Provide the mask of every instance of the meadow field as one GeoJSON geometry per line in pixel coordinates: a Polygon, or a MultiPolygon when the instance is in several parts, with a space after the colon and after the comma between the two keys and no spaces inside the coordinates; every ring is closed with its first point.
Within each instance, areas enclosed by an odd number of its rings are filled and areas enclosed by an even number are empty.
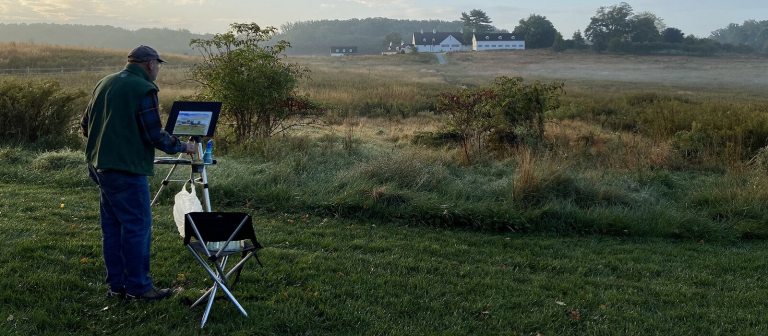
{"type": "MultiPolygon", "coordinates": [[[[182,245],[172,220],[173,184],[154,209],[153,275],[156,281],[179,292],[172,299],[158,303],[126,302],[106,298],[98,219],[98,190],[87,178],[82,160],[82,141],[75,133],[78,110],[72,118],[71,134],[58,134],[43,145],[4,141],[0,150],[0,236],[8,247],[0,250],[0,334],[150,334],[379,335],[449,334],[562,335],[733,334],[760,335],[768,332],[768,264],[768,149],[768,68],[765,57],[724,56],[706,57],[610,55],[527,51],[518,53],[449,53],[447,64],[438,65],[433,55],[288,58],[311,69],[310,79],[301,83],[300,91],[327,108],[323,121],[268,140],[238,140],[223,126],[215,140],[218,165],[209,170],[213,208],[253,213],[257,234],[266,248],[260,253],[264,268],[253,267],[235,291],[252,316],[243,319],[225,299],[216,303],[205,331],[195,329],[202,310],[186,307],[209,282],[182,245]],[[478,153],[471,163],[464,160],[459,145],[446,135],[445,116],[435,110],[435,97],[443,92],[489,84],[497,76],[522,76],[528,81],[563,82],[566,90],[560,107],[546,113],[544,142],[478,153]]],[[[77,106],[104,72],[2,76],[0,83],[56,81],[65,89],[84,93],[77,106]]],[[[158,80],[164,110],[175,100],[191,98],[198,88],[182,68],[163,69],[158,80]]],[[[97,66],[120,61],[113,51],[74,50],[72,58],[106,59],[97,66]]],[[[166,172],[160,167],[150,183],[155,191],[166,172]]],[[[37,53],[29,47],[16,53],[37,53]]],[[[179,63],[195,60],[179,56],[179,63]]]]}

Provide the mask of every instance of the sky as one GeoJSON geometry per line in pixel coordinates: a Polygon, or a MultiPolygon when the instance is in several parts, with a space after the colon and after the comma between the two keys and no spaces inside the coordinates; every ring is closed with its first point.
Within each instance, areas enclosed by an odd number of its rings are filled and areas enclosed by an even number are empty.
{"type": "MultiPolygon", "coordinates": [[[[616,5],[621,1],[591,0],[441,0],[200,0],[64,0],[18,1],[0,0],[0,23],[50,23],[96,25],[108,25],[130,29],[147,28],[187,29],[195,33],[220,33],[226,31],[230,23],[254,22],[262,26],[274,26],[279,28],[284,23],[310,20],[382,17],[397,19],[434,19],[451,21],[458,20],[462,12],[468,12],[473,9],[481,9],[490,17],[494,26],[512,31],[519,21],[533,14],[544,15],[567,39],[577,30],[583,31],[599,7],[616,5]]],[[[746,20],[768,20],[768,0],[644,0],[628,1],[635,13],[650,12],[663,19],[667,26],[681,29],[685,33],[707,38],[712,31],[725,27],[731,23],[741,24],[746,20]]],[[[426,31],[435,27],[423,27],[426,31]]]]}

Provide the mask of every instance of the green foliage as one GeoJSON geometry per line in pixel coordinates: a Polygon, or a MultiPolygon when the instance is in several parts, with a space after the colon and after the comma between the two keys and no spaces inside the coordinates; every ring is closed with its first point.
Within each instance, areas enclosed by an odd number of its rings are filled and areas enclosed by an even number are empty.
{"type": "Polygon", "coordinates": [[[202,53],[204,60],[194,68],[192,75],[201,84],[204,98],[223,102],[223,117],[234,125],[235,135],[242,141],[253,137],[266,138],[295,126],[299,122],[295,118],[308,116],[319,111],[307,98],[298,96],[296,90],[299,81],[308,71],[297,64],[287,64],[280,55],[291,45],[286,41],[279,41],[270,46],[263,44],[275,35],[277,29],[273,27],[262,28],[255,24],[231,24],[230,32],[215,35],[210,39],[193,39],[190,44],[202,53]]]}
{"type": "Polygon", "coordinates": [[[461,135],[461,141],[464,153],[465,160],[471,164],[470,152],[474,143],[474,147],[479,153],[482,149],[486,135],[495,127],[494,113],[487,108],[488,102],[494,98],[493,92],[487,88],[467,88],[450,93],[444,93],[439,96],[436,105],[439,112],[447,115],[446,125],[449,129],[461,135]]]}
{"type": "Polygon", "coordinates": [[[4,143],[38,144],[44,146],[65,146],[72,143],[76,140],[79,128],[79,119],[85,93],[77,91],[67,91],[56,81],[37,81],[3,80],[0,83],[0,134],[4,143]]]}
{"type": "Polygon", "coordinates": [[[631,23],[629,19],[633,15],[633,10],[631,6],[624,1],[619,4],[608,7],[601,7],[596,11],[596,15],[591,18],[589,24],[584,32],[586,39],[592,42],[593,48],[597,51],[602,51],[606,49],[611,40],[617,40],[622,41],[628,38],[632,30],[631,23]]]}
{"type": "Polygon", "coordinates": [[[513,33],[519,38],[524,38],[526,49],[549,48],[553,46],[559,33],[557,31],[551,21],[550,21],[544,16],[533,14],[531,14],[528,18],[520,20],[518,25],[514,28],[513,33]]]}
{"type": "Polygon", "coordinates": [[[572,40],[574,44],[574,48],[579,49],[586,47],[586,42],[580,30],[576,30],[572,36],[572,40]]]}
{"type": "Polygon", "coordinates": [[[517,143],[521,141],[531,144],[540,143],[544,134],[544,113],[559,106],[559,97],[563,92],[563,83],[544,84],[538,81],[528,84],[520,77],[511,78],[503,76],[496,79],[490,87],[468,88],[440,95],[436,104],[439,112],[447,115],[446,125],[448,129],[460,134],[466,162],[471,163],[470,151],[481,153],[484,149],[484,144],[491,140],[494,146],[517,143]]]}
{"type": "Polygon", "coordinates": [[[658,19],[652,14],[647,13],[644,15],[636,15],[630,19],[631,31],[630,41],[635,42],[654,42],[659,40],[661,36],[657,24],[658,19]]]}
{"type": "Polygon", "coordinates": [[[495,28],[491,25],[492,21],[488,15],[482,10],[478,9],[472,9],[469,13],[463,12],[461,14],[461,21],[463,22],[465,30],[473,31],[479,33],[492,32],[495,28]]]}
{"type": "Polygon", "coordinates": [[[682,43],[684,40],[684,33],[680,29],[672,27],[668,27],[661,32],[661,38],[662,42],[669,43],[682,43]]]}
{"type": "Polygon", "coordinates": [[[537,81],[526,84],[522,78],[498,77],[492,87],[496,97],[490,103],[493,108],[504,121],[499,127],[508,130],[513,130],[521,127],[529,131],[535,141],[541,141],[544,135],[544,114],[559,107],[559,98],[564,92],[564,83],[553,82],[548,84],[537,81]]]}
{"type": "Polygon", "coordinates": [[[768,52],[768,20],[757,21],[755,20],[747,20],[741,25],[733,23],[729,24],[726,28],[719,29],[713,32],[711,36],[713,39],[721,43],[739,46],[744,45],[763,53],[768,52]]]}
{"type": "Polygon", "coordinates": [[[472,37],[474,33],[479,33],[493,32],[496,28],[491,25],[492,21],[488,15],[483,11],[479,9],[472,9],[468,14],[462,11],[460,20],[463,24],[463,36],[465,43],[472,41],[472,37]]]}
{"type": "Polygon", "coordinates": [[[557,52],[561,52],[565,50],[567,47],[565,42],[561,34],[560,33],[556,33],[554,41],[551,47],[553,51],[557,52]]]}

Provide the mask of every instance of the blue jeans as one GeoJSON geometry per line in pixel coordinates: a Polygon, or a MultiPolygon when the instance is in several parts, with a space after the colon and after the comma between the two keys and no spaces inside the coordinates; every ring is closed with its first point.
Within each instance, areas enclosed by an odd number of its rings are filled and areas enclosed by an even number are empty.
{"type": "Polygon", "coordinates": [[[140,295],[152,289],[152,280],[149,275],[149,268],[152,217],[151,217],[149,188],[147,176],[132,174],[115,170],[99,171],[89,165],[89,174],[91,179],[99,185],[100,193],[100,219],[103,236],[103,252],[107,273],[106,282],[114,292],[124,290],[129,294],[134,295],[140,295]]]}

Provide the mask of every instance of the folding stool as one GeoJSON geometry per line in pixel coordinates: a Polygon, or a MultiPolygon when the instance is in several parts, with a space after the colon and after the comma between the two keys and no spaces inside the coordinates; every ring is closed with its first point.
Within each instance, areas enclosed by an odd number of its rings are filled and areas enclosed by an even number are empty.
{"type": "Polygon", "coordinates": [[[213,282],[213,286],[195,302],[190,307],[194,307],[201,303],[208,297],[207,305],[203,314],[200,327],[204,327],[206,323],[218,289],[220,289],[245,318],[248,314],[232,293],[230,289],[238,282],[242,270],[248,260],[253,257],[260,266],[261,264],[256,253],[262,246],[256,239],[251,218],[248,214],[236,212],[192,212],[185,215],[185,231],[184,244],[196,259],[203,267],[213,282]],[[229,257],[241,253],[241,259],[229,270],[225,271],[229,257]],[[228,281],[233,274],[235,275],[234,281],[228,281]]]}

